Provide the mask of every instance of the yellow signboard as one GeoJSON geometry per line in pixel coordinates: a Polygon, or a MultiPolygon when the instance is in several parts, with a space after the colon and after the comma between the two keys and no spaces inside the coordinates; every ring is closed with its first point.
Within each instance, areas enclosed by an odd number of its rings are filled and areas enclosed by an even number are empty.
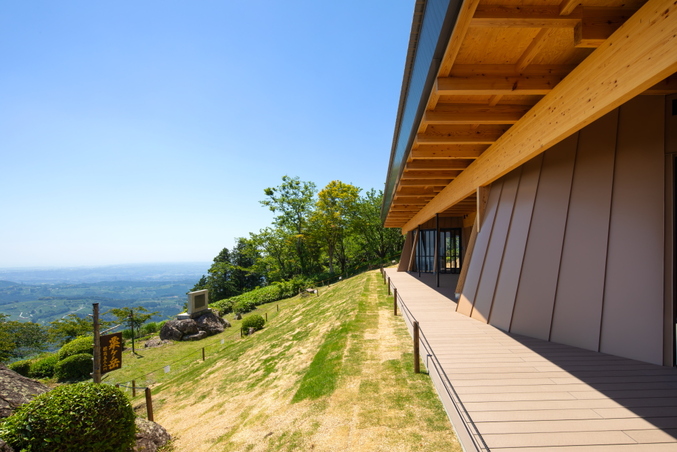
{"type": "Polygon", "coordinates": [[[102,375],[108,372],[121,368],[122,364],[122,332],[100,336],[100,345],[101,349],[100,353],[101,359],[101,373],[102,375]]]}

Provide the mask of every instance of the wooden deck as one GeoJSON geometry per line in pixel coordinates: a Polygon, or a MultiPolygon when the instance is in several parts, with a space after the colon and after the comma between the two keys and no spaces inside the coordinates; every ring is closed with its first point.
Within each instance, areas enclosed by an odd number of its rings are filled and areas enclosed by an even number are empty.
{"type": "Polygon", "coordinates": [[[401,306],[400,313],[411,329],[411,315],[418,321],[422,335],[421,360],[426,366],[465,450],[518,451],[593,451],[597,452],[618,451],[677,451],[677,369],[667,368],[507,333],[455,312],[456,303],[417,279],[417,275],[386,269],[387,274],[409,312],[401,306]]]}

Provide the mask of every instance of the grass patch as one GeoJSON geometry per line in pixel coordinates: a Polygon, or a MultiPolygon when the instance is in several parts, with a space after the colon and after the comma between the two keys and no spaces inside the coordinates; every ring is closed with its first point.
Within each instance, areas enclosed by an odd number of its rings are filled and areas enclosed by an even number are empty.
{"type": "Polygon", "coordinates": [[[343,360],[343,352],[345,348],[350,327],[350,322],[346,322],[339,327],[331,331],[326,337],[324,342],[312,361],[308,370],[305,374],[299,388],[293,398],[291,403],[295,403],[307,399],[314,400],[332,394],[336,388],[337,383],[340,373],[343,360]]]}
{"type": "Polygon", "coordinates": [[[159,375],[153,388],[154,398],[165,401],[155,412],[155,419],[176,436],[175,445],[176,450],[262,451],[345,450],[461,450],[427,374],[413,374],[411,339],[402,318],[392,316],[392,302],[377,272],[369,272],[343,281],[322,290],[319,297],[295,297],[259,307],[257,312],[269,319],[264,329],[248,337],[239,338],[239,322],[220,336],[208,339],[214,348],[203,364],[201,357],[201,343],[176,343],[164,349],[141,351],[144,356],[127,364],[140,367],[125,370],[126,375],[141,374],[152,366],[160,367],[160,355],[166,353],[162,359],[177,359],[170,354],[196,353],[189,364],[166,375],[159,375]]]}

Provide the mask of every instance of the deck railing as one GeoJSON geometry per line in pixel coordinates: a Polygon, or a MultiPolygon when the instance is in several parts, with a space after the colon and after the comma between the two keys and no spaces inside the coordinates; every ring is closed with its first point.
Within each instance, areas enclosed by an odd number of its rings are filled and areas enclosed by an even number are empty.
{"type": "MultiPolygon", "coordinates": [[[[425,365],[431,378],[433,375],[431,370],[433,370],[462,422],[468,436],[472,442],[476,451],[488,451],[490,450],[460,398],[457,393],[424,333],[422,327],[404,301],[400,293],[386,273],[384,269],[381,269],[385,284],[387,284],[388,294],[393,293],[395,309],[395,314],[399,304],[400,309],[411,334],[415,337],[414,329],[418,328],[419,341],[425,351],[426,355],[425,365]]],[[[420,359],[417,355],[414,359],[420,359]]]]}

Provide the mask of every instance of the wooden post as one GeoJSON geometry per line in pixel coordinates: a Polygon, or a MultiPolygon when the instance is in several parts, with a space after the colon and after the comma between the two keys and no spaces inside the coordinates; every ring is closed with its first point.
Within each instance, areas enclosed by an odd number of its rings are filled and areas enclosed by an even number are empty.
{"type": "Polygon", "coordinates": [[[135,397],[136,395],[136,385],[135,380],[132,380],[132,397],[135,397]]]}
{"type": "Polygon", "coordinates": [[[92,377],[94,383],[101,383],[101,367],[100,342],[99,319],[99,303],[93,303],[93,334],[94,338],[93,353],[93,370],[92,377]]]}
{"type": "Polygon", "coordinates": [[[414,373],[420,373],[420,364],[419,341],[419,322],[415,320],[413,323],[413,329],[414,351],[414,373]]]}
{"type": "Polygon", "coordinates": [[[147,416],[149,421],[154,421],[153,413],[152,398],[151,392],[150,388],[146,387],[145,390],[146,405],[147,411],[147,416]]]}
{"type": "Polygon", "coordinates": [[[266,311],[265,316],[265,320],[267,324],[268,321],[268,314],[266,311]]]}
{"type": "Polygon", "coordinates": [[[389,296],[391,293],[391,284],[390,277],[388,277],[387,282],[387,292],[389,296]]]}
{"type": "Polygon", "coordinates": [[[204,363],[205,360],[205,349],[203,346],[202,351],[202,359],[204,363]]]}
{"type": "Polygon", "coordinates": [[[393,290],[393,303],[394,315],[397,316],[397,290],[395,287],[393,290]]]}
{"type": "Polygon", "coordinates": [[[132,351],[132,355],[136,355],[135,350],[135,340],[134,325],[133,308],[130,308],[130,325],[131,331],[132,351]]]}
{"type": "Polygon", "coordinates": [[[276,305],[277,309],[277,312],[279,312],[279,304],[276,305]]]}

